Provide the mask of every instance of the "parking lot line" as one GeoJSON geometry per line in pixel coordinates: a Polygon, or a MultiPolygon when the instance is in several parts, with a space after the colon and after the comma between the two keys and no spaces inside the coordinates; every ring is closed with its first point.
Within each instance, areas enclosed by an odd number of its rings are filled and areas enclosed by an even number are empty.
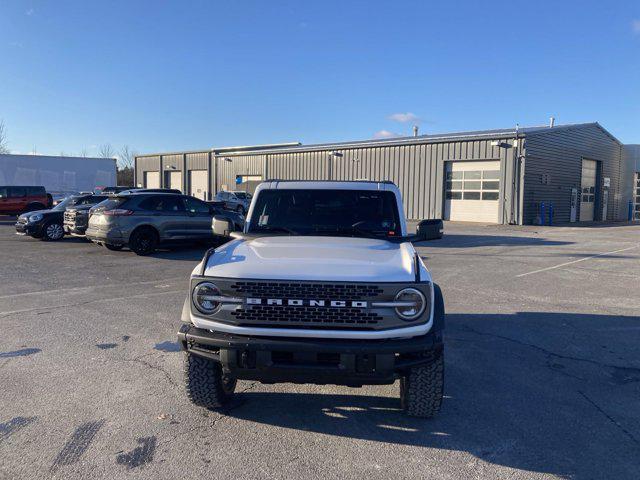
{"type": "Polygon", "coordinates": [[[636,244],[636,245],[622,249],[606,252],[601,253],[587,257],[549,267],[537,270],[516,275],[516,278],[522,277],[551,270],[592,259],[603,256],[622,252],[637,248],[640,244],[636,244]]]}

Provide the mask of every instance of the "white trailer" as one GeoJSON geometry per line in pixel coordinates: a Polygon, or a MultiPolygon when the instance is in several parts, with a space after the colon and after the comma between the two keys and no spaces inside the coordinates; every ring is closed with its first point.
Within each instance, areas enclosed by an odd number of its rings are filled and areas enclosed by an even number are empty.
{"type": "Polygon", "coordinates": [[[116,186],[116,159],[112,158],[71,157],[61,156],[27,155],[0,154],[0,185],[5,186],[27,185],[32,186],[44,186],[48,193],[55,195],[85,191],[93,191],[102,187],[116,186]]]}

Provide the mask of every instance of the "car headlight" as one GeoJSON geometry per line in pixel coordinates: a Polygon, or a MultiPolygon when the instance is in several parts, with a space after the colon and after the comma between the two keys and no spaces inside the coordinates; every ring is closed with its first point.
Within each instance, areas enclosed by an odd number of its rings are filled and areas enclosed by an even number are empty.
{"type": "Polygon", "coordinates": [[[35,215],[31,215],[28,220],[29,220],[30,223],[37,222],[43,219],[43,215],[41,214],[33,214],[35,215]]]}
{"type": "Polygon", "coordinates": [[[214,314],[220,305],[220,302],[216,300],[216,297],[220,297],[220,292],[217,286],[210,282],[203,282],[198,284],[197,284],[193,290],[192,297],[193,303],[198,311],[206,315],[214,314]]]}
{"type": "Polygon", "coordinates": [[[415,288],[406,288],[397,293],[394,301],[399,304],[395,309],[398,316],[404,320],[408,320],[409,321],[414,320],[420,316],[425,310],[427,303],[424,294],[415,288]]]}

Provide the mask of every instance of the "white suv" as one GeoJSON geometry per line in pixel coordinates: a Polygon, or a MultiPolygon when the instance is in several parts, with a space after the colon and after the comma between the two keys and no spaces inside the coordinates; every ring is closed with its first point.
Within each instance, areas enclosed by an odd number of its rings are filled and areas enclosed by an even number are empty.
{"type": "Polygon", "coordinates": [[[187,393],[194,403],[209,408],[221,407],[232,395],[237,379],[259,380],[266,383],[285,382],[350,385],[390,384],[400,379],[401,405],[410,416],[431,417],[437,413],[442,402],[444,378],[443,330],[444,326],[444,306],[442,294],[411,242],[441,237],[442,220],[421,221],[416,235],[408,235],[399,190],[392,182],[299,182],[269,181],[257,187],[243,232],[231,233],[232,225],[222,216],[213,218],[214,233],[234,236],[230,242],[209,251],[191,275],[190,291],[182,312],[183,325],[178,334],[185,353],[185,377],[187,393]]]}

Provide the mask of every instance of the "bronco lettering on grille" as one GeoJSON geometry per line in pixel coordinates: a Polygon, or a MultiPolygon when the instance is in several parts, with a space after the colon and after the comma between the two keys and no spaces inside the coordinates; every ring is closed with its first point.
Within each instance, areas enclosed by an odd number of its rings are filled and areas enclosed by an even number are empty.
{"type": "Polygon", "coordinates": [[[299,306],[319,307],[340,308],[368,308],[368,301],[324,300],[305,300],[301,299],[259,298],[246,298],[245,301],[247,305],[299,306]]]}

